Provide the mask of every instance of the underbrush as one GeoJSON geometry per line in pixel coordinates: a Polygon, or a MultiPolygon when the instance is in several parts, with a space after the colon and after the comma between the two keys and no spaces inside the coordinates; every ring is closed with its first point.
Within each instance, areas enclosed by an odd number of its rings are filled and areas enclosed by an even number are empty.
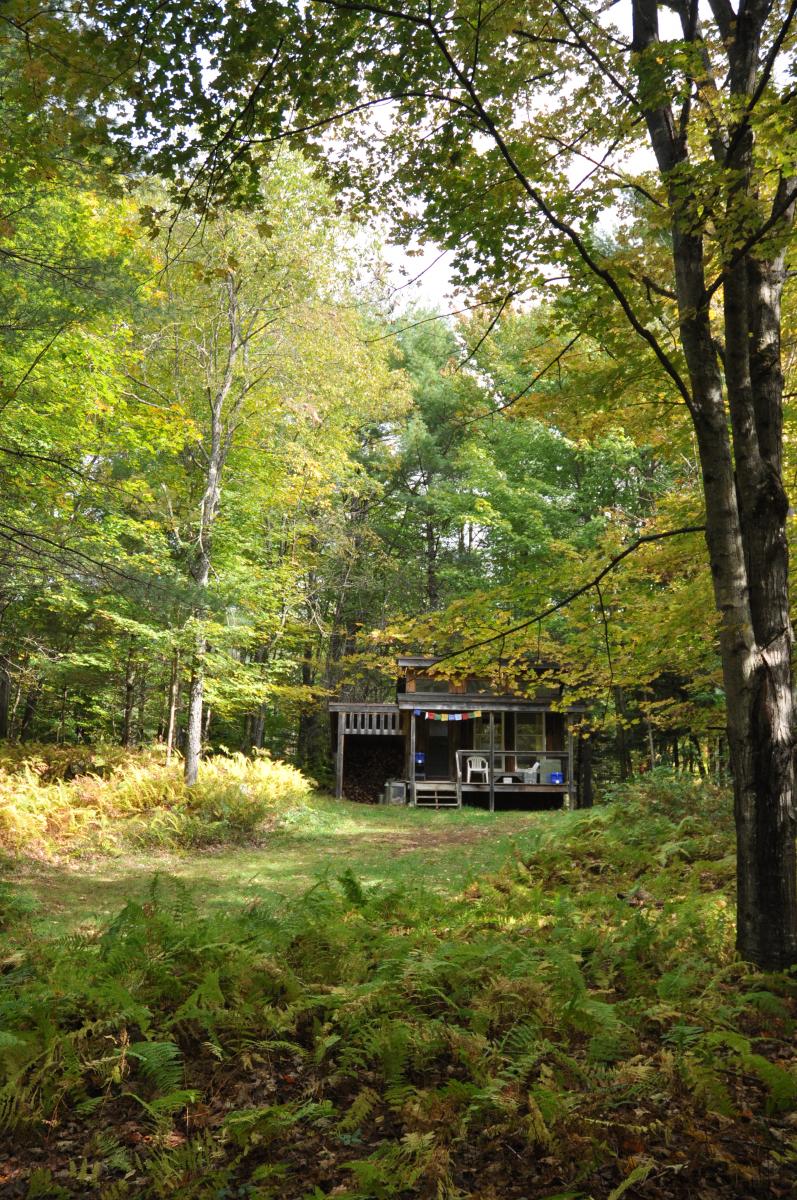
{"type": "Polygon", "coordinates": [[[657,776],[587,813],[564,815],[557,828],[524,843],[502,871],[454,898],[400,888],[364,888],[351,871],[319,884],[294,903],[266,898],[245,907],[204,916],[188,892],[156,881],[145,904],[129,904],[102,932],[32,945],[23,913],[5,941],[0,989],[1,1134],[14,1149],[1,1176],[4,1196],[129,1198],[321,1200],[558,1198],[790,1196],[797,1177],[794,979],[760,973],[733,958],[728,800],[719,793],[657,776]]]}
{"type": "Polygon", "coordinates": [[[86,850],[105,852],[121,846],[151,846],[187,848],[251,840],[265,822],[306,803],[313,784],[295,768],[261,754],[251,759],[239,754],[217,755],[201,764],[198,782],[191,789],[185,785],[180,762],[166,766],[155,751],[79,750],[54,747],[8,747],[0,751],[0,851],[43,855],[86,850]]]}

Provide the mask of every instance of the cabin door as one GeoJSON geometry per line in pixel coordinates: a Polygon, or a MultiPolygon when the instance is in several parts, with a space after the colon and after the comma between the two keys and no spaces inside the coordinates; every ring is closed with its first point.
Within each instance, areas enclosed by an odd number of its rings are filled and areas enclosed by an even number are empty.
{"type": "Polygon", "coordinates": [[[449,775],[449,731],[450,727],[449,722],[427,721],[426,773],[428,778],[435,779],[447,779],[449,775]]]}

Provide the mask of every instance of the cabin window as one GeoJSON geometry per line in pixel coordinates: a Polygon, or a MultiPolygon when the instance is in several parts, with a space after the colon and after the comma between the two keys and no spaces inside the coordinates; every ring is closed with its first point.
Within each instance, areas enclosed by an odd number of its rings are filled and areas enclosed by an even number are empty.
{"type": "Polygon", "coordinates": [[[430,676],[418,675],[414,677],[415,691],[423,693],[451,693],[451,685],[450,681],[442,678],[434,678],[430,676]]]}
{"type": "Polygon", "coordinates": [[[545,732],[544,713],[540,712],[530,713],[517,712],[515,716],[515,750],[523,751],[541,752],[545,750],[545,732]]]}
{"type": "MultiPolygon", "coordinates": [[[[474,721],[475,728],[474,733],[474,749],[490,750],[490,738],[489,715],[485,714],[474,721]]],[[[505,748],[504,712],[494,713],[495,723],[495,748],[500,750],[505,748]]]]}

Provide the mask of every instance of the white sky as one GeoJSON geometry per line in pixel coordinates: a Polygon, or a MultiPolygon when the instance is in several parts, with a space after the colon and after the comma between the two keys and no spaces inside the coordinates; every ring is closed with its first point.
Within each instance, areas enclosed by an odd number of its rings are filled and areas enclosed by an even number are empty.
{"type": "Polygon", "coordinates": [[[383,251],[389,267],[389,285],[394,294],[394,304],[401,310],[415,303],[446,310],[457,305],[452,304],[452,287],[449,268],[450,256],[431,243],[427,243],[419,255],[410,256],[404,247],[386,243],[383,251]]]}
{"type": "MultiPolygon", "coordinates": [[[[450,255],[444,254],[441,258],[439,247],[427,242],[419,256],[409,256],[403,247],[386,243],[384,251],[390,271],[389,282],[391,289],[395,291],[394,303],[401,308],[417,303],[447,311],[461,306],[453,294],[450,272],[450,255]]],[[[611,7],[609,18],[630,41],[631,35],[631,6],[628,0],[622,0],[611,7]]],[[[681,37],[680,22],[675,13],[660,8],[659,14],[660,30],[663,39],[681,37]]],[[[645,145],[622,165],[631,173],[640,172],[650,168],[654,162],[651,150],[645,145]]],[[[589,165],[576,157],[568,173],[573,184],[579,180],[589,165]]]]}

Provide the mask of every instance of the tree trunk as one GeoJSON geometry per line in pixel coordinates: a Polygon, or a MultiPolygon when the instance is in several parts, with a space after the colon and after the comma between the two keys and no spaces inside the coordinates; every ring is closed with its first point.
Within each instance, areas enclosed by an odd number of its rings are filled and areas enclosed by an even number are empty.
{"type": "Polygon", "coordinates": [[[57,744],[61,744],[64,740],[66,715],[68,692],[66,687],[62,687],[61,694],[61,700],[59,710],[59,718],[56,739],[57,744]]]}
{"type": "Polygon", "coordinates": [[[650,759],[650,769],[653,770],[656,764],[656,759],[655,748],[652,725],[648,717],[646,721],[650,759]]]}
{"type": "Polygon", "coordinates": [[[690,739],[693,747],[699,776],[702,780],[706,778],[706,770],[701,745],[699,739],[694,735],[690,735],[690,739]]]}
{"type": "MultiPolygon", "coordinates": [[[[265,703],[261,703],[254,712],[247,714],[243,736],[244,750],[253,749],[261,749],[263,743],[266,711],[267,711],[265,703]]],[[[258,647],[253,654],[252,662],[262,665],[268,661],[269,651],[267,646],[263,645],[258,647]]]]}
{"type": "Polygon", "coordinates": [[[11,682],[6,661],[0,660],[0,740],[8,738],[9,733],[11,682]]]}
{"type": "Polygon", "coordinates": [[[220,506],[222,474],[235,430],[237,418],[247,389],[242,390],[231,404],[225,420],[225,408],[235,381],[238,360],[245,343],[241,329],[235,280],[230,270],[225,283],[230,340],[222,380],[214,387],[207,387],[211,421],[204,490],[200,507],[200,518],[195,555],[191,567],[191,572],[200,596],[194,613],[200,627],[196,635],[189,696],[185,762],[185,780],[190,785],[196,782],[201,751],[203,724],[204,662],[207,649],[207,641],[201,625],[205,609],[204,597],[210,577],[213,528],[220,506]]]}
{"type": "Polygon", "coordinates": [[[34,717],[38,699],[39,688],[36,684],[28,689],[26,696],[20,728],[20,732],[19,736],[21,741],[26,741],[29,735],[34,717]]]}
{"type": "Polygon", "coordinates": [[[135,700],[135,664],[133,656],[133,645],[131,641],[128,650],[125,669],[124,696],[124,713],[121,743],[123,747],[128,748],[132,745],[133,733],[133,716],[135,700]]]}
{"type": "Polygon", "coordinates": [[[592,760],[593,746],[591,733],[579,737],[578,773],[579,771],[578,786],[578,808],[584,809],[593,807],[594,799],[593,789],[592,760]]]}
{"type": "Polygon", "coordinates": [[[434,527],[431,521],[427,521],[425,525],[427,589],[428,605],[432,610],[437,608],[439,601],[439,585],[437,569],[437,557],[438,547],[434,527]]]}
{"type": "MultiPolygon", "coordinates": [[[[716,604],[721,616],[720,647],[726,698],[737,839],[737,948],[742,957],[766,969],[782,969],[797,961],[797,874],[793,796],[793,707],[786,529],[788,505],[782,479],[782,375],[780,363],[780,306],[785,264],[785,236],[793,221],[794,204],[785,207],[795,181],[781,180],[771,211],[780,234],[767,258],[729,248],[723,270],[726,404],[707,287],[702,237],[694,231],[694,198],[679,190],[678,171],[688,160],[687,140],[679,135],[671,108],[665,103],[644,113],[662,177],[668,185],[680,334],[691,390],[689,405],[697,438],[706,510],[706,532],[716,604]]],[[[728,53],[729,89],[740,117],[711,145],[720,168],[727,171],[729,223],[742,205],[753,213],[758,199],[752,183],[753,132],[747,111],[759,66],[761,29],[769,6],[750,5],[737,21],[731,7],[712,6],[728,53]]],[[[633,0],[634,51],[657,53],[658,17],[656,0],[633,0]]],[[[695,20],[684,36],[695,39],[695,20]]]]}
{"type": "Polygon", "coordinates": [[[251,747],[255,749],[262,749],[263,745],[265,728],[265,722],[267,710],[264,703],[253,718],[251,726],[251,747]]]}
{"type": "Polygon", "coordinates": [[[143,662],[140,667],[138,683],[137,726],[137,741],[138,745],[143,747],[145,742],[146,730],[146,697],[147,693],[146,684],[146,671],[143,662]]]}
{"type": "Polygon", "coordinates": [[[201,755],[202,733],[202,718],[204,683],[203,657],[204,653],[204,639],[200,639],[197,647],[190,680],[187,722],[184,775],[186,783],[190,786],[196,783],[201,755]]]}
{"type": "MultiPolygon", "coordinates": [[[[309,711],[305,709],[300,714],[297,736],[297,761],[303,766],[311,766],[315,760],[320,744],[318,711],[314,710],[309,711]]],[[[311,687],[315,681],[315,671],[313,659],[313,647],[312,643],[306,643],[302,661],[301,674],[302,683],[306,687],[311,687]]]]}
{"type": "Polygon", "coordinates": [[[627,711],[623,689],[618,686],[613,687],[617,724],[616,744],[621,780],[626,781],[632,777],[632,764],[627,735],[626,722],[627,711]]]}
{"type": "Polygon", "coordinates": [[[180,686],[179,663],[179,652],[175,649],[171,662],[171,669],[168,692],[168,711],[166,733],[166,765],[171,762],[174,746],[176,723],[176,718],[179,700],[180,686]]]}

